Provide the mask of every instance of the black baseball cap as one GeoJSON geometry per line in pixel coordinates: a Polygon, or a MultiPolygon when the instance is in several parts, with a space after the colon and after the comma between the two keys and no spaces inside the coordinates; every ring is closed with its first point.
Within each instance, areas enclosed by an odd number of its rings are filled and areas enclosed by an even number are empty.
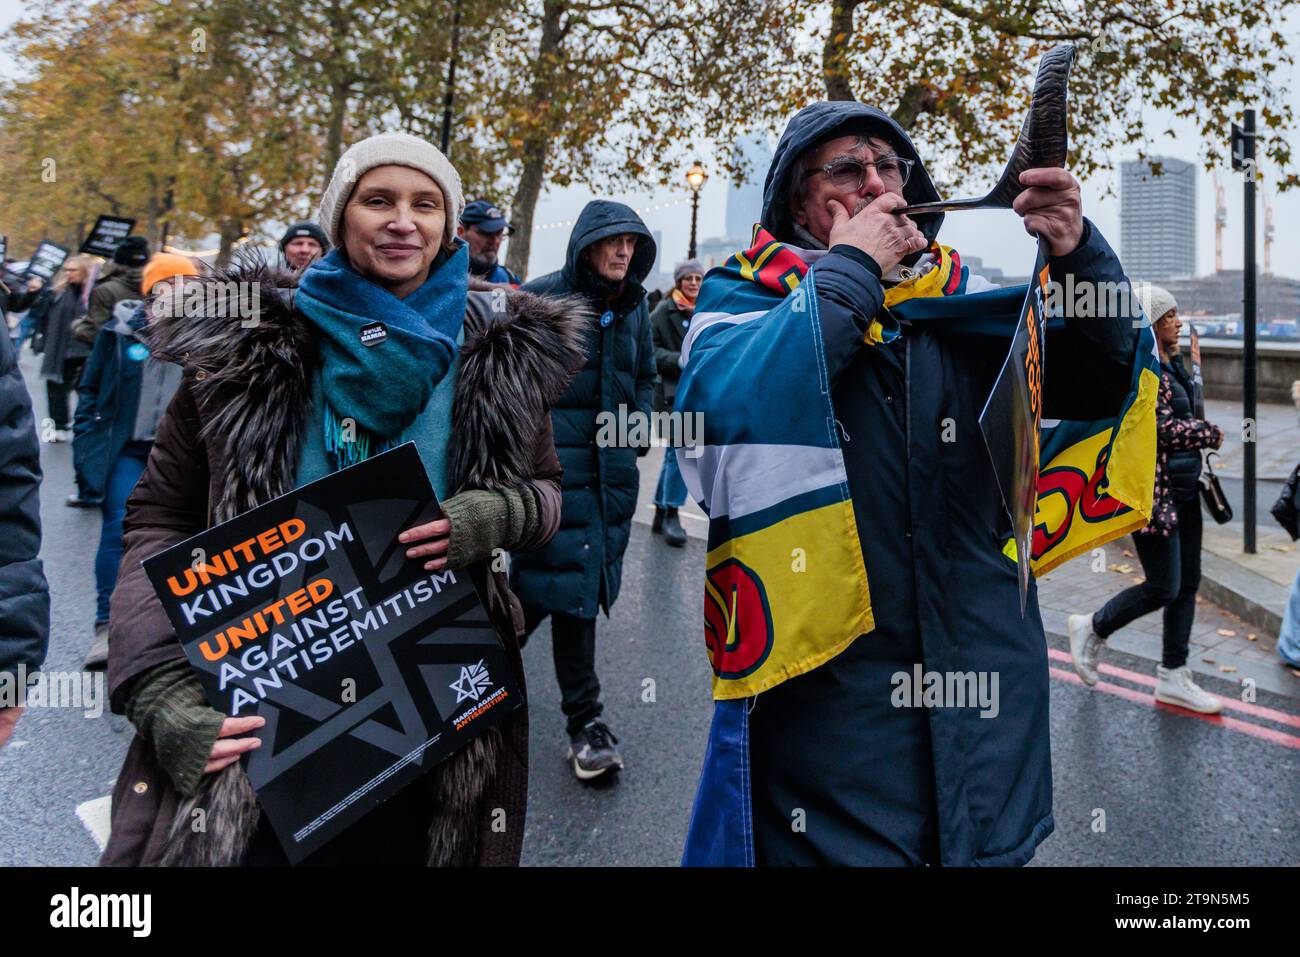
{"type": "Polygon", "coordinates": [[[505,217],[503,211],[497,206],[486,200],[476,200],[466,205],[460,218],[460,223],[465,226],[477,226],[482,232],[493,233],[506,229],[506,235],[510,235],[515,231],[505,217]]]}

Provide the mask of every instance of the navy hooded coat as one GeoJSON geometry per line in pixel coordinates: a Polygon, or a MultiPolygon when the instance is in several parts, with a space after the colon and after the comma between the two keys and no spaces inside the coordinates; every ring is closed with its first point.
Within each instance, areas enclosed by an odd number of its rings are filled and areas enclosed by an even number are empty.
{"type": "MultiPolygon", "coordinates": [[[[718,749],[718,720],[693,816],[684,863],[919,865],[1023,864],[1053,828],[1047,648],[1034,585],[1021,617],[1016,565],[1001,553],[1011,528],[977,421],[1009,343],[907,325],[890,345],[864,346],[862,333],[883,305],[884,291],[877,264],[858,250],[839,245],[815,263],[818,304],[848,478],[872,599],[876,628],[825,664],[719,714],[739,715],[744,784],[729,786],[719,770],[730,759],[718,749]],[[980,708],[895,707],[895,674],[975,672],[998,678],[996,716],[980,717],[980,708]],[[750,816],[730,804],[747,803],[750,816]]],[[[1137,335],[1129,318],[1072,320],[1046,338],[1043,417],[1091,420],[1115,416],[1128,394],[1137,335]]],[[[763,224],[777,239],[801,247],[789,214],[790,187],[808,149],[838,135],[885,132],[902,154],[919,162],[904,191],[909,202],[939,198],[905,131],[880,111],[854,102],[822,102],[800,111],[782,136],[766,181],[763,224]]],[[[1124,280],[1121,264],[1100,234],[1085,220],[1083,241],[1073,253],[1050,261],[1054,279],[1073,272],[1076,280],[1124,280]]],[[[928,237],[936,237],[944,217],[940,213],[916,220],[928,237]]]]}
{"type": "MultiPolygon", "coordinates": [[[[34,672],[45,660],[49,637],[50,601],[48,586],[39,554],[41,541],[39,490],[42,476],[40,450],[31,401],[8,335],[0,335],[0,517],[0,675],[14,676],[0,679],[0,688],[10,692],[16,687],[19,668],[34,672]]],[[[0,709],[12,703],[0,698],[0,709]]]]}
{"type": "Polygon", "coordinates": [[[653,238],[639,216],[625,204],[598,199],[586,205],[573,228],[563,269],[524,284],[523,290],[546,296],[574,295],[585,299],[591,316],[587,331],[585,364],[553,406],[551,414],[556,448],[563,470],[561,527],[545,548],[514,556],[511,572],[512,588],[532,618],[559,611],[580,618],[595,618],[600,609],[608,613],[620,590],[622,563],[639,490],[636,447],[597,445],[600,412],[616,417],[651,413],[656,369],[651,329],[642,283],[652,268],[657,254],[653,238]],[[582,252],[598,240],[621,234],[636,235],[636,245],[627,277],[617,291],[606,288],[581,257],[582,252]]]}

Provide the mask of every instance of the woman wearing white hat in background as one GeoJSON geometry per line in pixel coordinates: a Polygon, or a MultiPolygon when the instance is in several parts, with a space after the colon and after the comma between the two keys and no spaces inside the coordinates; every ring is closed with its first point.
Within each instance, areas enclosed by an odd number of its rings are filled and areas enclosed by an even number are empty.
{"type": "Polygon", "coordinates": [[[1151,520],[1132,537],[1147,580],[1115,595],[1098,613],[1069,616],[1069,643],[1074,669],[1086,684],[1093,685],[1098,681],[1098,660],[1105,641],[1113,632],[1144,615],[1163,608],[1162,664],[1157,668],[1156,700],[1203,713],[1218,713],[1223,703],[1196,685],[1187,663],[1190,635],[1195,613],[1195,600],[1201,574],[1202,516],[1197,484],[1202,467],[1202,449],[1219,449],[1224,438],[1220,428],[1194,415],[1192,381],[1179,356],[1178,338],[1181,326],[1174,297],[1165,289],[1151,286],[1147,314],[1156,317],[1153,326],[1161,359],[1161,380],[1157,408],[1157,458],[1155,490],[1151,520]]]}

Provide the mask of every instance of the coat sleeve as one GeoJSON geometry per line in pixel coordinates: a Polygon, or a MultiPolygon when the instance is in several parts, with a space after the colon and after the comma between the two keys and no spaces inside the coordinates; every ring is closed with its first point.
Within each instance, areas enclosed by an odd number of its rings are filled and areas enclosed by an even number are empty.
{"type": "Polygon", "coordinates": [[[185,379],[163,416],[144,472],[128,500],[123,521],[124,552],[111,604],[108,679],[112,708],[117,713],[124,713],[125,691],[133,679],[160,664],[184,656],[167,615],[141,565],[143,560],[208,528],[209,473],[206,452],[199,436],[199,416],[193,395],[185,379]]]}
{"type": "Polygon", "coordinates": [[[554,443],[551,417],[548,413],[543,415],[533,453],[533,476],[528,485],[537,500],[539,520],[536,534],[518,546],[518,550],[535,550],[548,544],[559,528],[561,513],[561,487],[562,469],[554,443]]]}
{"type": "Polygon", "coordinates": [[[1079,289],[1082,283],[1094,283],[1095,308],[1090,315],[1076,315],[1072,304],[1067,303],[1063,328],[1048,332],[1044,361],[1043,417],[1087,421],[1111,418],[1117,414],[1131,389],[1134,354],[1140,331],[1126,307],[1128,281],[1120,261],[1098,229],[1085,219],[1085,233],[1079,247],[1067,256],[1051,258],[1049,265],[1052,280],[1067,288],[1079,289]],[[1111,304],[1120,304],[1121,315],[1113,316],[1107,312],[1111,304]],[[1122,289],[1120,293],[1108,295],[1106,289],[1122,289]]]}
{"type": "Polygon", "coordinates": [[[680,377],[681,372],[679,351],[670,347],[665,334],[669,319],[669,301],[667,298],[655,308],[650,317],[656,367],[659,374],[665,381],[673,381],[680,377]]]}
{"type": "Polygon", "coordinates": [[[98,400],[101,384],[109,354],[117,346],[115,334],[107,334],[97,337],[78,386],[78,397],[73,426],[74,435],[83,435],[93,423],[98,410],[98,400]]]}
{"type": "Polygon", "coordinates": [[[88,307],[86,313],[74,321],[72,328],[73,335],[84,343],[93,344],[100,329],[110,320],[113,306],[112,290],[103,285],[96,285],[92,290],[88,299],[88,307]]]}
{"type": "Polygon", "coordinates": [[[41,290],[31,291],[24,289],[15,289],[11,294],[4,311],[19,312],[30,309],[39,295],[41,290]]]}
{"type": "Polygon", "coordinates": [[[840,244],[834,247],[811,268],[817,289],[817,304],[828,372],[831,383],[835,382],[864,344],[864,335],[872,319],[877,317],[884,303],[884,290],[880,280],[880,268],[869,255],[855,247],[840,244]]]}
{"type": "MultiPolygon", "coordinates": [[[[638,363],[635,394],[637,410],[647,418],[652,414],[656,375],[656,366],[655,351],[649,314],[643,302],[638,311],[640,321],[638,325],[638,363]]],[[[637,452],[639,456],[648,453],[649,445],[638,448],[637,452]]]]}
{"type": "Polygon", "coordinates": [[[1166,453],[1180,451],[1195,451],[1208,448],[1216,448],[1222,443],[1223,433],[1217,426],[1205,420],[1191,416],[1182,418],[1175,415],[1172,403],[1172,393],[1167,380],[1168,373],[1163,373],[1157,404],[1157,435],[1159,448],[1166,453]]]}
{"type": "Polygon", "coordinates": [[[49,591],[39,554],[40,546],[39,488],[41,477],[39,447],[30,398],[7,335],[0,336],[0,512],[2,528],[0,535],[0,673],[15,673],[20,665],[31,671],[39,667],[46,657],[49,630],[49,591]]]}
{"type": "Polygon", "coordinates": [[[640,317],[638,351],[639,359],[636,377],[636,402],[638,410],[648,416],[652,410],[655,378],[657,373],[654,341],[648,311],[643,304],[638,311],[640,317]]]}

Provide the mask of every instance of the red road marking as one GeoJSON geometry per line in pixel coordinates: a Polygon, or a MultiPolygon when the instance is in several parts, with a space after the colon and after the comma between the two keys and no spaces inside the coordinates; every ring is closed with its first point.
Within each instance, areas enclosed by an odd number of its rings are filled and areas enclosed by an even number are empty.
{"type": "MultiPolygon", "coordinates": [[[[1230,709],[1300,729],[1300,717],[1273,709],[1245,702],[1229,697],[1214,695],[1230,709]]],[[[1100,664],[1098,671],[1154,688],[1158,682],[1155,677],[1106,664],[1100,664]]],[[[1069,652],[1060,649],[1048,648],[1049,658],[1068,664],[1073,668],[1069,652]]]]}
{"type": "MultiPolygon", "coordinates": [[[[1155,701],[1154,696],[1125,687],[1100,681],[1091,689],[1117,696],[1127,700],[1201,720],[1300,751],[1300,738],[1280,731],[1222,715],[1207,715],[1155,701]]],[[[1083,687],[1088,687],[1075,672],[1049,667],[1051,677],[1083,687]]]]}

